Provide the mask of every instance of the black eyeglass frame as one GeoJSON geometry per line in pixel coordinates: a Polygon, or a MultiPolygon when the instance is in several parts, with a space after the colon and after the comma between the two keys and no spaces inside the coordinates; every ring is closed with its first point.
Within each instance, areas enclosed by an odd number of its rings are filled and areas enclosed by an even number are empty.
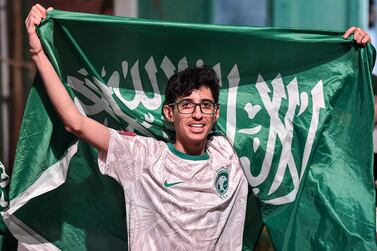
{"type": "Polygon", "coordinates": [[[209,115],[214,115],[217,111],[219,107],[219,104],[209,100],[205,101],[205,102],[197,103],[187,100],[180,100],[180,101],[173,103],[168,104],[168,106],[176,106],[177,108],[178,113],[187,115],[189,114],[193,114],[198,106],[202,114],[209,115]],[[178,107],[179,104],[183,102],[188,102],[194,105],[192,112],[188,113],[181,112],[181,111],[178,107]],[[206,102],[211,103],[213,104],[214,108],[213,112],[209,113],[205,112],[204,113],[201,105],[205,103],[206,102]]]}

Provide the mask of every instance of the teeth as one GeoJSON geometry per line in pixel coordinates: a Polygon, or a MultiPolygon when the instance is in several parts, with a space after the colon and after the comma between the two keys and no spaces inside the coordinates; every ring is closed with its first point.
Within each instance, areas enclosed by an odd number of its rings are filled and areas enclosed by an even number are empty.
{"type": "Polygon", "coordinates": [[[189,126],[199,128],[204,127],[204,125],[202,124],[193,124],[189,126]]]}

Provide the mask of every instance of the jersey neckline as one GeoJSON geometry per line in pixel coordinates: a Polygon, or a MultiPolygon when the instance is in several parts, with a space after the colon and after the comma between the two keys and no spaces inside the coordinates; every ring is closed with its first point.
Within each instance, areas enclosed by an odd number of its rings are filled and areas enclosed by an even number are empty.
{"type": "Polygon", "coordinates": [[[181,159],[194,160],[208,160],[209,158],[209,156],[207,152],[206,152],[201,155],[190,155],[182,152],[176,149],[174,145],[172,143],[168,143],[168,148],[172,153],[178,157],[183,158],[181,159]]]}

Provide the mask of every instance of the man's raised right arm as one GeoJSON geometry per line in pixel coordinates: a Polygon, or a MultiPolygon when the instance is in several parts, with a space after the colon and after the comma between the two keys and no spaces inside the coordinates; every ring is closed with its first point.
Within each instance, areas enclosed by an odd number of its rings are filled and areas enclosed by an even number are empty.
{"type": "Polygon", "coordinates": [[[25,23],[28,35],[30,51],[32,59],[36,65],[44,84],[48,96],[57,113],[61,119],[66,130],[74,134],[98,149],[98,150],[107,151],[109,143],[109,129],[103,125],[94,120],[82,115],[77,109],[68,93],[64,87],[55,70],[43,50],[40,40],[37,35],[35,27],[40,24],[41,20],[46,17],[47,10],[37,3],[31,9],[25,23]]]}

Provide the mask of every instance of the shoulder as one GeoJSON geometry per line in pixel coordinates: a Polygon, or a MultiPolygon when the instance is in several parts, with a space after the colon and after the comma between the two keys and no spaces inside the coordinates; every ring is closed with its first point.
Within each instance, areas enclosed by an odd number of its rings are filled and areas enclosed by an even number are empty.
{"type": "Polygon", "coordinates": [[[229,159],[234,157],[237,158],[237,156],[231,144],[227,138],[223,136],[212,136],[209,140],[207,144],[207,150],[211,157],[217,157],[217,156],[229,159]]]}
{"type": "Polygon", "coordinates": [[[213,148],[219,148],[229,150],[233,150],[232,146],[229,140],[224,136],[213,136],[211,137],[210,137],[207,143],[207,146],[213,148]]]}
{"type": "Polygon", "coordinates": [[[147,137],[138,135],[133,132],[131,132],[123,130],[118,130],[110,129],[110,142],[111,142],[120,146],[118,147],[127,147],[135,149],[135,148],[139,148],[143,149],[147,152],[151,152],[155,153],[159,151],[161,149],[166,148],[166,143],[162,141],[160,141],[152,137],[147,137]]]}
{"type": "Polygon", "coordinates": [[[110,128],[109,127],[110,135],[111,137],[118,138],[124,140],[128,140],[133,141],[138,140],[138,141],[157,142],[161,142],[156,139],[152,137],[140,136],[133,132],[125,130],[117,130],[110,128]]]}
{"type": "Polygon", "coordinates": [[[126,136],[138,136],[133,132],[132,132],[124,130],[119,130],[115,131],[114,129],[110,129],[113,131],[119,134],[119,135],[126,136]]]}

